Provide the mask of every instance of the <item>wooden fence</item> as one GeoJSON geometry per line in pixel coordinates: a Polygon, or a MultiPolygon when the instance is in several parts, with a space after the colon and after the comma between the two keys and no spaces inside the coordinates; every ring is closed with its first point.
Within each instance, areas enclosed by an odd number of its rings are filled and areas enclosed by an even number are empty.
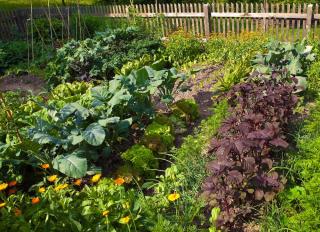
{"type": "Polygon", "coordinates": [[[0,10],[0,39],[6,40],[18,36],[26,37],[27,33],[27,25],[37,18],[58,18],[63,20],[65,26],[70,30],[70,24],[69,20],[72,15],[82,16],[87,15],[106,17],[112,20],[120,19],[128,20],[132,17],[137,17],[142,18],[146,25],[146,27],[159,29],[164,37],[177,29],[181,29],[199,36],[208,36],[212,33],[233,34],[237,34],[244,32],[261,31],[267,33],[271,33],[276,37],[283,40],[292,40],[300,39],[310,33],[319,36],[320,34],[320,28],[318,28],[320,17],[318,4],[241,4],[236,3],[227,4],[223,3],[203,4],[169,4],[123,5],[113,5],[105,6],[101,5],[87,6],[60,7],[42,8],[27,9],[11,10],[8,11],[0,10]]]}

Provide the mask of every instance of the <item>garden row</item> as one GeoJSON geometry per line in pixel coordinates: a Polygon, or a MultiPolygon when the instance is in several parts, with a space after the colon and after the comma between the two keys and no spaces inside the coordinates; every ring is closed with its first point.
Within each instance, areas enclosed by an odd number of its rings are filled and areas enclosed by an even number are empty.
{"type": "MultiPolygon", "coordinates": [[[[305,110],[311,107],[306,103],[318,98],[319,75],[318,44],[308,41],[294,44],[271,41],[256,34],[245,34],[238,38],[211,37],[206,43],[184,33],[176,32],[164,43],[134,27],[100,32],[92,38],[68,42],[56,51],[49,63],[43,61],[46,68],[45,78],[48,91],[34,95],[16,92],[0,93],[1,112],[0,117],[0,152],[1,158],[0,205],[1,229],[5,231],[17,230],[26,231],[89,231],[93,230],[112,231],[165,231],[215,231],[219,229],[226,231],[266,230],[272,227],[293,227],[304,220],[309,229],[317,228],[318,218],[308,219],[307,215],[316,210],[309,202],[317,202],[315,189],[317,184],[315,177],[319,170],[309,168],[317,159],[316,154],[305,145],[310,138],[317,138],[316,124],[317,107],[311,111],[311,118],[302,134],[302,139],[293,153],[300,153],[297,163],[291,152],[297,143],[291,134],[297,133],[297,129],[292,127],[305,118],[305,110]],[[213,114],[206,118],[200,113],[200,102],[194,96],[184,97],[191,90],[205,96],[201,101],[210,101],[214,95],[213,114]],[[277,218],[286,218],[277,224],[267,219],[273,216],[266,211],[277,199],[281,200],[279,208],[287,210],[277,218]],[[280,166],[294,164],[296,171],[288,182],[288,173],[280,166]],[[209,65],[215,67],[202,79],[204,67],[209,65]],[[298,191],[315,197],[298,199],[298,191]],[[209,96],[204,91],[204,86],[209,86],[209,96]],[[287,182],[294,186],[285,191],[287,182]],[[178,138],[183,140],[181,147],[177,142],[178,138]],[[305,183],[301,184],[296,178],[304,179],[305,183]],[[299,213],[297,217],[292,216],[293,211],[299,213]],[[306,159],[311,165],[303,166],[306,159]],[[282,155],[290,149],[290,155],[282,155]],[[203,119],[198,129],[194,128],[203,119]]],[[[4,57],[14,56],[11,43],[2,45],[4,57]]],[[[14,70],[12,62],[1,66],[7,70],[14,70]]],[[[24,56],[17,62],[21,68],[26,61],[24,56]]]]}

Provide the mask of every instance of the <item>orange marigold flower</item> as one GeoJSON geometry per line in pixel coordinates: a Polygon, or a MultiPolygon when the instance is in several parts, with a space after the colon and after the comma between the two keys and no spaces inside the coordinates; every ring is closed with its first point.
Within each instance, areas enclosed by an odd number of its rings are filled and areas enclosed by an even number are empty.
{"type": "Polygon", "coordinates": [[[62,190],[68,187],[68,184],[59,184],[59,185],[55,187],[56,192],[57,191],[62,190]]]}
{"type": "Polygon", "coordinates": [[[42,163],[41,168],[45,169],[47,169],[51,166],[50,165],[46,163],[47,164],[43,164],[42,163]]]}
{"type": "Polygon", "coordinates": [[[8,194],[9,195],[15,194],[17,191],[16,189],[9,189],[8,194]]]}
{"type": "Polygon", "coordinates": [[[124,224],[128,224],[130,220],[130,218],[131,217],[127,216],[122,218],[119,220],[119,223],[124,224]]]}
{"type": "Polygon", "coordinates": [[[10,181],[8,184],[9,188],[10,187],[16,186],[17,182],[16,180],[12,180],[14,181],[10,181]]]}
{"type": "Polygon", "coordinates": [[[174,194],[169,194],[168,196],[168,200],[173,202],[180,198],[180,194],[178,193],[172,193],[174,194]]]}
{"type": "Polygon", "coordinates": [[[80,186],[82,182],[82,180],[81,179],[78,179],[73,182],[75,184],[73,185],[80,186]]]}
{"type": "Polygon", "coordinates": [[[120,185],[124,184],[125,180],[122,178],[120,177],[114,180],[114,181],[116,185],[120,185]]]}
{"type": "Polygon", "coordinates": [[[35,197],[31,199],[32,204],[38,204],[40,202],[40,198],[39,197],[35,197]]]}
{"type": "Polygon", "coordinates": [[[7,203],[4,202],[0,203],[0,208],[4,207],[6,204],[7,203]]]}
{"type": "Polygon", "coordinates": [[[57,179],[57,175],[53,175],[51,176],[50,176],[47,178],[49,182],[55,182],[57,179]]]}
{"type": "Polygon", "coordinates": [[[8,184],[6,183],[1,183],[0,186],[0,191],[5,190],[8,186],[8,184]]]}
{"type": "Polygon", "coordinates": [[[91,179],[92,182],[95,183],[99,181],[101,177],[101,174],[98,174],[94,175],[91,179]]]}
{"type": "Polygon", "coordinates": [[[20,209],[16,208],[14,212],[15,212],[15,216],[19,216],[23,213],[22,212],[20,209]]]}
{"type": "Polygon", "coordinates": [[[39,193],[44,193],[46,189],[44,188],[46,187],[40,187],[38,190],[39,193]]]}
{"type": "Polygon", "coordinates": [[[106,210],[102,212],[102,215],[106,217],[108,216],[110,211],[108,210],[106,210]]]}

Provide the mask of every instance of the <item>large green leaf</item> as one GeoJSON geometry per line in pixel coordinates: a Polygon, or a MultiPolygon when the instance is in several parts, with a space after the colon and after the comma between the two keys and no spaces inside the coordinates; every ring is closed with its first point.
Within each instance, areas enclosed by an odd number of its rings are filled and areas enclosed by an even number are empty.
{"type": "Polygon", "coordinates": [[[89,125],[83,133],[83,137],[85,141],[94,146],[98,146],[102,144],[104,140],[106,135],[105,131],[102,126],[97,123],[93,123],[89,125]]]}
{"type": "Polygon", "coordinates": [[[296,89],[295,93],[296,92],[306,91],[304,90],[306,90],[308,85],[307,82],[306,77],[300,76],[296,76],[295,78],[297,81],[296,85],[295,83],[296,89]]]}
{"type": "Polygon", "coordinates": [[[109,117],[111,118],[102,119],[97,122],[102,126],[105,127],[109,124],[114,124],[119,122],[120,121],[120,117],[109,117]]]}
{"type": "Polygon", "coordinates": [[[63,155],[58,155],[53,161],[53,168],[70,177],[76,178],[80,178],[86,175],[87,169],[87,159],[78,156],[78,153],[73,153],[65,156],[63,155]]]}
{"type": "Polygon", "coordinates": [[[292,59],[290,63],[287,67],[289,72],[291,73],[289,74],[296,75],[301,74],[303,72],[302,67],[302,65],[300,61],[300,57],[298,56],[293,59],[292,59]]]}
{"type": "Polygon", "coordinates": [[[107,86],[98,86],[91,89],[91,94],[93,98],[97,98],[98,100],[103,101],[107,100],[109,97],[110,93],[107,86]]]}
{"type": "Polygon", "coordinates": [[[118,91],[114,94],[114,96],[109,100],[108,104],[111,108],[121,103],[122,104],[123,104],[122,101],[128,102],[130,100],[131,96],[126,89],[122,89],[118,91]]]}
{"type": "Polygon", "coordinates": [[[81,118],[82,119],[86,119],[90,114],[89,110],[80,105],[79,103],[75,102],[73,103],[67,104],[63,107],[59,113],[60,113],[61,119],[65,120],[67,118],[71,115],[75,113],[76,116],[81,118]]]}

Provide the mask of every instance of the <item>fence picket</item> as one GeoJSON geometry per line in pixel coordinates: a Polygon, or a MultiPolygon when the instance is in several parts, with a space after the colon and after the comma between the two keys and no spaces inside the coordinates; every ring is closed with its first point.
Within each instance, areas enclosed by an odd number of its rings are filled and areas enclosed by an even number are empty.
{"type": "MultiPolygon", "coordinates": [[[[235,32],[235,23],[234,18],[231,18],[231,25],[232,29],[230,30],[232,30],[232,34],[236,33],[235,32]]],[[[231,3],[231,12],[235,12],[234,9],[235,11],[234,7],[234,3],[231,3]]]]}
{"type": "MultiPolygon", "coordinates": [[[[243,18],[241,18],[241,32],[244,32],[245,28],[244,23],[245,22],[243,18]]],[[[244,6],[242,2],[241,5],[241,13],[244,13],[244,6]]]]}
{"type": "MultiPolygon", "coordinates": [[[[306,32],[306,20],[303,20],[303,37],[305,37],[307,33],[306,32]]],[[[307,5],[305,2],[303,5],[303,13],[307,13],[307,5]]]]}
{"type": "MultiPolygon", "coordinates": [[[[295,41],[295,30],[296,20],[294,19],[292,20],[291,21],[292,30],[291,33],[292,31],[291,36],[291,41],[295,41]]],[[[296,13],[296,7],[295,2],[292,6],[292,13],[296,13]]]]}
{"type": "MultiPolygon", "coordinates": [[[[237,24],[237,29],[236,34],[238,35],[240,32],[240,18],[236,18],[237,24]]],[[[239,11],[239,5],[236,1],[236,13],[240,12],[239,11]]]]}
{"type": "MultiPolygon", "coordinates": [[[[314,22],[314,35],[317,35],[318,29],[318,20],[317,18],[314,22]]],[[[319,6],[320,5],[316,4],[315,9],[315,14],[319,14],[319,6]]]]}
{"type": "MultiPolygon", "coordinates": [[[[308,4],[278,4],[266,3],[262,4],[254,3],[217,3],[210,4],[210,15],[205,17],[204,8],[204,4],[200,3],[158,4],[137,4],[132,6],[145,25],[147,29],[155,31],[159,28],[165,36],[180,28],[195,35],[205,36],[208,29],[205,25],[209,25],[210,31],[214,33],[233,34],[239,34],[242,32],[253,32],[262,29],[280,39],[291,41],[305,37],[310,30],[315,36],[319,31],[318,29],[320,17],[319,12],[319,4],[314,4],[312,9],[308,4]]],[[[53,28],[54,37],[64,39],[65,37],[70,38],[70,17],[77,14],[75,25],[76,38],[83,37],[81,29],[87,30],[83,16],[88,15],[107,17],[116,25],[128,16],[129,5],[120,4],[105,6],[101,5],[64,7],[52,6],[49,13],[48,7],[40,8],[33,8],[33,19],[50,17],[61,19],[63,29],[60,35],[55,35],[56,33],[53,28]]],[[[9,40],[17,34],[19,34],[25,37],[27,28],[26,22],[30,14],[30,9],[20,9],[18,10],[0,10],[0,39],[9,40]]]]}

